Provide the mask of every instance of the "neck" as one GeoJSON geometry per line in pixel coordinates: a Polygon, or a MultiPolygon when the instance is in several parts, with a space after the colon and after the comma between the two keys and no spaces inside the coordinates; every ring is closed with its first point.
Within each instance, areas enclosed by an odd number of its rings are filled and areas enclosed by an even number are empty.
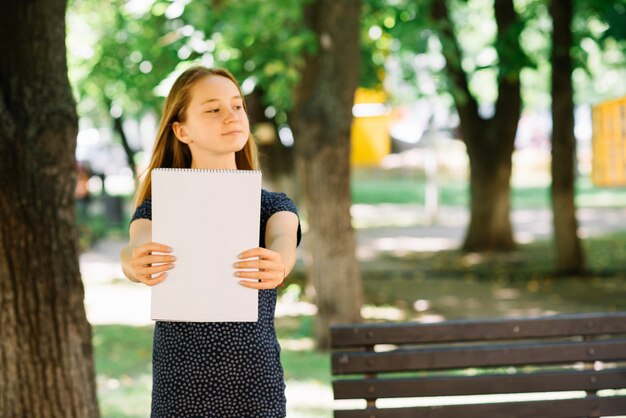
{"type": "Polygon", "coordinates": [[[223,169],[236,170],[237,168],[235,158],[235,153],[222,156],[203,156],[198,158],[194,156],[192,158],[191,169],[223,169]]]}

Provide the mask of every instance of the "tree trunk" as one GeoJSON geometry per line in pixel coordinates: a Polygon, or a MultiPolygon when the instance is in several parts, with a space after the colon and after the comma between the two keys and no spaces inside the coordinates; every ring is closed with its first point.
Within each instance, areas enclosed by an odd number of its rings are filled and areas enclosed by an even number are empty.
{"type": "Polygon", "coordinates": [[[551,190],[557,270],[565,274],[581,274],[585,269],[584,253],[577,232],[577,222],[574,195],[576,156],[576,142],[574,132],[574,112],[572,74],[572,62],[570,51],[573,42],[572,37],[571,24],[573,12],[573,0],[550,0],[550,10],[553,20],[552,45],[552,118],[553,122],[552,143],[552,186],[551,190]]]}
{"type": "Polygon", "coordinates": [[[360,2],[356,0],[317,0],[305,9],[305,17],[309,26],[318,36],[319,50],[317,55],[306,57],[301,83],[296,90],[295,103],[290,119],[295,135],[296,167],[309,227],[307,238],[308,253],[307,260],[309,276],[315,288],[318,309],[316,332],[318,346],[325,349],[328,345],[328,328],[331,324],[357,322],[361,321],[360,310],[363,301],[361,280],[356,255],[356,243],[354,231],[351,224],[350,159],[350,134],[354,96],[358,81],[359,67],[359,30],[360,2]]]}
{"type": "Polygon", "coordinates": [[[496,43],[499,55],[500,71],[498,78],[498,98],[495,105],[495,115],[486,121],[478,114],[478,103],[471,93],[467,76],[461,67],[462,53],[447,6],[446,0],[433,0],[431,15],[437,26],[446,62],[446,73],[455,86],[451,91],[460,119],[460,130],[467,149],[470,165],[470,222],[463,245],[464,251],[510,250],[516,248],[510,218],[510,190],[511,162],[516,132],[521,110],[521,97],[519,75],[521,70],[522,52],[519,43],[519,20],[514,9],[512,0],[499,0],[494,2],[495,16],[498,27],[496,43]]]}
{"type": "Polygon", "coordinates": [[[67,75],[65,40],[65,0],[14,0],[4,4],[0,16],[0,188],[0,402],[0,416],[8,418],[71,417],[98,417],[90,326],[86,319],[83,301],[84,292],[79,269],[74,203],[76,175],[75,149],[77,130],[77,117],[67,75]]]}
{"type": "MultiPolygon", "coordinates": [[[[467,148],[470,156],[470,173],[471,217],[463,248],[469,251],[492,250],[490,249],[507,250],[515,248],[515,244],[510,219],[510,181],[512,166],[511,153],[503,151],[498,152],[494,149],[473,147],[467,148]]],[[[483,132],[482,135],[489,135],[489,132],[483,132]]]]}

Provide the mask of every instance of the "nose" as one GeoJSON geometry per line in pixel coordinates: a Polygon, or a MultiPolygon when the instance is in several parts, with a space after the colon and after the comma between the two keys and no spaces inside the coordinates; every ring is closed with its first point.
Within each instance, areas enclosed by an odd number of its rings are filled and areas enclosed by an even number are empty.
{"type": "Polygon", "coordinates": [[[236,114],[232,109],[228,109],[225,115],[224,119],[224,123],[227,124],[228,124],[236,120],[237,118],[236,114]]]}

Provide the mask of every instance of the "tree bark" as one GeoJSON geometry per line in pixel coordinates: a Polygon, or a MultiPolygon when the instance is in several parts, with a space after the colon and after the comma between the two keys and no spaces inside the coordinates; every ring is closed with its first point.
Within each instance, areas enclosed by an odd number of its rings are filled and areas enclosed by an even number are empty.
{"type": "Polygon", "coordinates": [[[0,15],[0,174],[0,376],[0,416],[8,418],[71,417],[98,417],[90,326],[86,319],[83,301],[84,291],[79,270],[74,201],[76,174],[75,150],[77,129],[77,117],[67,75],[65,40],[65,0],[13,0],[3,5],[0,15]]]}
{"type": "Polygon", "coordinates": [[[359,64],[359,32],[360,0],[317,0],[305,9],[305,18],[308,25],[318,36],[319,50],[316,55],[306,57],[301,83],[296,90],[294,108],[289,118],[295,135],[296,168],[309,227],[307,242],[309,253],[307,257],[308,272],[315,288],[318,311],[316,327],[317,344],[321,349],[328,346],[328,329],[331,324],[361,322],[360,309],[362,305],[362,286],[356,255],[356,243],[354,231],[351,224],[350,159],[350,133],[355,90],[358,84],[359,64]]]}
{"type": "MultiPolygon", "coordinates": [[[[516,245],[513,239],[512,226],[510,220],[510,180],[512,169],[511,155],[512,151],[497,149],[498,146],[481,148],[477,144],[468,148],[470,164],[470,193],[471,199],[470,206],[471,218],[462,249],[468,251],[501,250],[514,249],[516,245]]],[[[493,143],[497,142],[493,130],[474,134],[483,135],[493,143]]]]}
{"type": "Polygon", "coordinates": [[[552,118],[553,122],[552,143],[552,185],[551,189],[554,232],[554,242],[556,253],[556,267],[559,272],[565,274],[582,274],[585,269],[585,260],[580,240],[577,234],[577,227],[576,209],[574,200],[575,192],[576,142],[574,132],[574,112],[572,74],[572,59],[570,53],[573,42],[571,26],[574,5],[572,0],[550,0],[550,12],[553,18],[552,49],[551,61],[552,65],[552,118]]]}
{"type": "Polygon", "coordinates": [[[510,180],[514,142],[521,110],[521,97],[519,77],[521,66],[514,61],[522,56],[518,35],[514,31],[519,22],[511,0],[499,0],[494,2],[496,20],[498,27],[496,43],[499,55],[500,71],[498,78],[498,98],[495,105],[495,115],[489,119],[484,119],[479,115],[477,102],[470,90],[467,76],[461,67],[462,54],[449,13],[446,0],[433,0],[431,14],[437,25],[446,63],[446,72],[453,85],[452,94],[460,119],[460,128],[470,162],[470,221],[462,248],[467,251],[510,250],[516,248],[510,217],[510,180]]]}

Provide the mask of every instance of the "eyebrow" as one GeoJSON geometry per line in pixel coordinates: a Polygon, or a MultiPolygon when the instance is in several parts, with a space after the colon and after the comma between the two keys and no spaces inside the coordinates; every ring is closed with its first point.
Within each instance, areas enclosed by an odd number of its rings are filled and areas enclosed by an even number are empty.
{"type": "MultiPolygon", "coordinates": [[[[211,98],[213,99],[208,99],[203,101],[201,104],[202,105],[212,102],[219,101],[219,99],[215,98],[211,98]]],[[[234,96],[230,99],[241,99],[243,98],[239,95],[235,95],[237,96],[234,96]]]]}

